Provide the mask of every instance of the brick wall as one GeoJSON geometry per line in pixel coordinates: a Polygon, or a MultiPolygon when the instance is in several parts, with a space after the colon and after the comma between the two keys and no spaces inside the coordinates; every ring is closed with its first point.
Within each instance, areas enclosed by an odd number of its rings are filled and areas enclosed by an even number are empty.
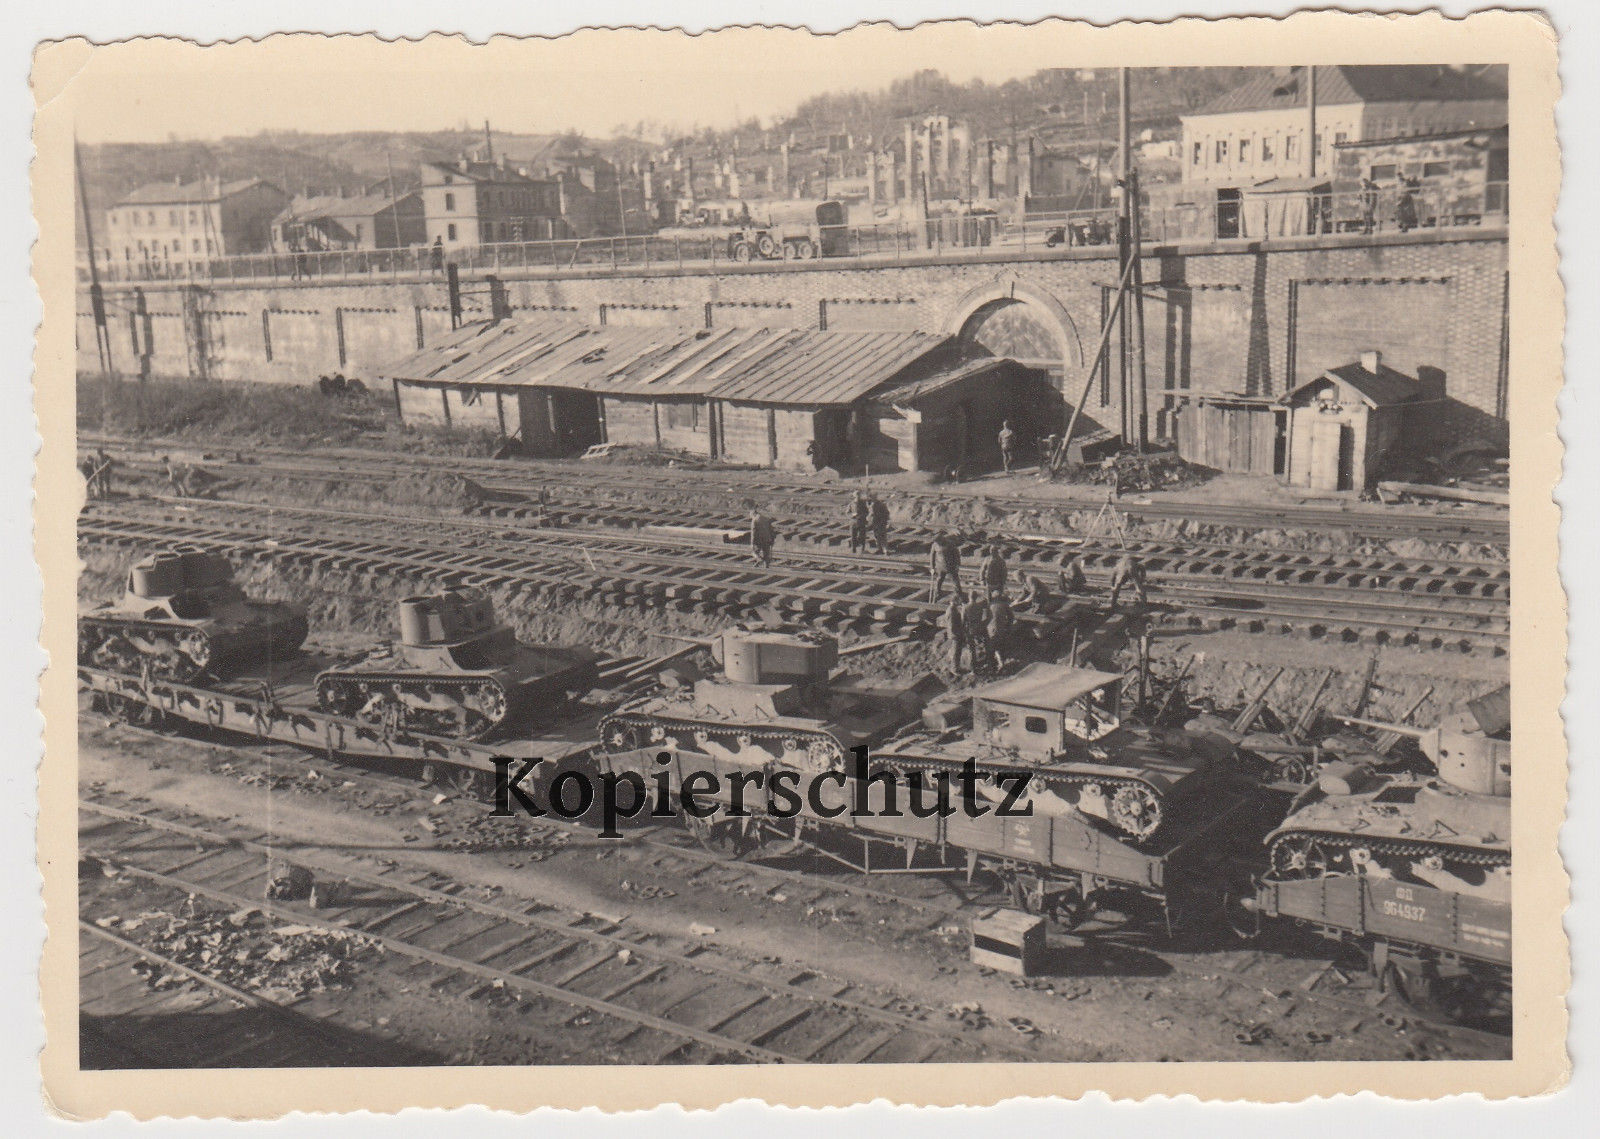
{"type": "MultiPolygon", "coordinates": [[[[1271,248],[1202,246],[1152,249],[1144,267],[1150,295],[1145,307],[1147,373],[1152,416],[1162,407],[1162,388],[1280,395],[1312,360],[1360,347],[1379,348],[1398,366],[1433,369],[1442,375],[1448,400],[1436,420],[1441,438],[1505,440],[1507,394],[1500,349],[1504,333],[1507,251],[1503,233],[1391,235],[1285,239],[1271,248]]],[[[1083,380],[1079,362],[1096,344],[1105,294],[1117,277],[1111,250],[1077,248],[956,263],[838,267],[822,261],[766,266],[508,281],[509,300],[517,310],[569,314],[593,323],[605,304],[609,320],[661,320],[676,313],[686,327],[715,326],[777,326],[906,329],[946,332],[979,306],[1018,303],[1066,348],[1053,378],[1074,401],[1083,380]]],[[[419,321],[425,343],[449,329],[443,285],[438,282],[347,285],[303,283],[241,289],[145,288],[151,343],[136,356],[129,347],[131,291],[112,291],[114,363],[124,372],[136,371],[144,355],[149,373],[302,382],[335,370],[368,378],[381,374],[382,362],[416,350],[419,321]],[[246,315],[207,320],[204,352],[190,351],[184,306],[246,315]],[[268,313],[271,353],[262,330],[262,312],[268,313]],[[341,368],[338,331],[343,322],[345,363],[341,368]]],[[[1110,383],[1104,403],[1097,382],[1086,410],[1115,429],[1118,419],[1118,385],[1110,383]]],[[[79,319],[80,368],[96,370],[93,330],[86,316],[79,319]]]]}

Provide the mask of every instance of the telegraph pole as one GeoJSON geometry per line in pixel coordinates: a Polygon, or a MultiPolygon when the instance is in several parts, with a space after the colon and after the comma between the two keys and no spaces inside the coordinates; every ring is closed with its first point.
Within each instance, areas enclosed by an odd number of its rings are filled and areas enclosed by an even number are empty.
{"type": "Polygon", "coordinates": [[[1308,110],[1309,128],[1308,151],[1308,177],[1315,178],[1317,173],[1317,120],[1316,67],[1313,65],[1308,68],[1308,110]]]}
{"type": "MultiPolygon", "coordinates": [[[[1131,256],[1130,174],[1129,69],[1123,66],[1119,71],[1119,152],[1117,181],[1120,191],[1117,229],[1118,275],[1124,289],[1128,280],[1131,256]]],[[[1132,441],[1134,421],[1130,363],[1130,313],[1127,305],[1120,306],[1119,336],[1119,383],[1122,429],[1121,434],[1125,446],[1132,441]]]]}
{"type": "Polygon", "coordinates": [[[86,238],[91,285],[90,289],[91,305],[96,332],[97,354],[102,371],[109,379],[114,376],[111,338],[107,322],[105,301],[98,273],[97,254],[85,185],[81,152],[74,138],[74,156],[77,187],[86,238]]]}
{"type": "Polygon", "coordinates": [[[391,155],[386,149],[385,154],[390,205],[390,210],[394,233],[394,243],[397,250],[402,244],[398,206],[391,155]]]}

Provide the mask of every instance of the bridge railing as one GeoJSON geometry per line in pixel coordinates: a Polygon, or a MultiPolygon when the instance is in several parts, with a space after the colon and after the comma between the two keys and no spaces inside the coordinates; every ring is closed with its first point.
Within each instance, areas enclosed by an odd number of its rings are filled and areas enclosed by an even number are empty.
{"type": "MultiPolygon", "coordinates": [[[[108,283],[175,282],[242,284],[251,282],[421,280],[443,276],[446,260],[472,275],[559,276],[618,271],[745,264],[724,234],[687,232],[513,242],[451,247],[438,253],[430,246],[360,250],[292,251],[198,259],[102,260],[99,276],[108,283]]],[[[1434,187],[1317,193],[1249,194],[1237,200],[1216,200],[1215,193],[1195,195],[1209,200],[1144,206],[1140,218],[1145,243],[1260,241],[1309,234],[1398,232],[1504,224],[1508,209],[1508,187],[1502,182],[1467,188],[1434,187]]],[[[750,254],[749,266],[773,265],[810,255],[875,264],[931,259],[953,262],[1011,252],[1028,253],[1116,243],[1116,207],[1008,216],[985,214],[890,222],[825,231],[819,248],[777,247],[770,259],[750,254]]],[[[79,263],[79,280],[88,283],[88,265],[79,263]]]]}

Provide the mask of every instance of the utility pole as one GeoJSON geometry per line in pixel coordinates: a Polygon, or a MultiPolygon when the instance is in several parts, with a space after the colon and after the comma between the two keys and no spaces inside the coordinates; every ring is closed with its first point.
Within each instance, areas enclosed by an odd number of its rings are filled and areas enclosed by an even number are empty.
{"type": "Polygon", "coordinates": [[[485,161],[491,165],[494,160],[493,147],[489,121],[485,119],[484,128],[485,152],[485,161]]]}
{"type": "MultiPolygon", "coordinates": [[[[390,210],[394,232],[394,244],[397,249],[402,246],[398,205],[391,154],[386,150],[385,154],[390,205],[390,210]]],[[[376,242],[376,231],[373,236],[376,242]]]]}
{"type": "Polygon", "coordinates": [[[1309,125],[1308,154],[1308,177],[1315,178],[1317,173],[1317,121],[1316,66],[1308,66],[1308,113],[1309,125]]]}
{"type": "MultiPolygon", "coordinates": [[[[1123,66],[1119,71],[1119,109],[1118,113],[1119,149],[1117,183],[1120,190],[1117,233],[1119,279],[1125,281],[1129,278],[1131,259],[1130,167],[1129,154],[1130,131],[1129,118],[1129,69],[1123,66]]],[[[1125,304],[1120,309],[1119,338],[1119,384],[1121,412],[1122,438],[1124,446],[1132,442],[1134,420],[1130,362],[1131,339],[1130,334],[1131,313],[1125,304]]]]}
{"type": "Polygon", "coordinates": [[[74,138],[74,154],[77,185],[86,239],[91,283],[90,290],[92,312],[96,331],[97,353],[102,371],[108,378],[114,376],[111,338],[107,322],[105,301],[98,273],[97,254],[85,185],[81,152],[74,138]]]}

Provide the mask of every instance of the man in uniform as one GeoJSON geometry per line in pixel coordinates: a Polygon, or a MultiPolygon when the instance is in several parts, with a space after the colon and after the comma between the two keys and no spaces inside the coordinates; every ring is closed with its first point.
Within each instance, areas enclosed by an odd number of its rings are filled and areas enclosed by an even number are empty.
{"type": "Polygon", "coordinates": [[[870,501],[871,526],[873,539],[878,554],[888,554],[888,528],[890,520],[889,508],[881,497],[874,495],[870,501]]]}
{"type": "Polygon", "coordinates": [[[91,499],[99,497],[99,482],[95,460],[92,454],[84,457],[81,464],[81,470],[85,479],[87,497],[91,499]]]}
{"type": "Polygon", "coordinates": [[[981,663],[991,659],[988,637],[988,626],[990,615],[990,607],[980,592],[974,591],[971,600],[965,605],[962,615],[963,624],[973,671],[978,672],[981,663]]]}
{"type": "Polygon", "coordinates": [[[855,553],[865,553],[870,508],[864,493],[858,489],[853,494],[848,507],[848,513],[850,533],[850,552],[855,553]]]}
{"type": "MultiPolygon", "coordinates": [[[[961,671],[961,659],[963,650],[968,647],[963,615],[964,594],[958,585],[953,591],[943,616],[943,624],[948,638],[950,666],[952,672],[959,675],[961,671]]],[[[969,663],[974,663],[969,652],[969,663]]]]}
{"type": "Polygon", "coordinates": [[[1125,586],[1133,589],[1139,605],[1144,606],[1147,602],[1145,583],[1145,572],[1141,562],[1131,554],[1124,554],[1119,560],[1114,568],[1111,583],[1110,612],[1116,612],[1121,592],[1125,586]]]}
{"type": "Polygon", "coordinates": [[[1004,420],[998,435],[998,439],[1004,472],[1009,474],[1012,470],[1014,451],[1015,434],[1008,420],[1004,420]]]}
{"type": "Polygon", "coordinates": [[[929,567],[931,584],[929,598],[930,602],[936,602],[942,594],[943,585],[947,577],[951,580],[953,587],[960,591],[960,546],[955,536],[947,531],[936,536],[931,543],[929,567]]]}
{"type": "Polygon", "coordinates": [[[1002,592],[991,599],[986,629],[988,640],[988,648],[997,672],[1003,670],[1005,653],[1009,643],[1014,624],[1014,617],[1011,606],[1002,592]]]}
{"type": "Polygon", "coordinates": [[[992,542],[989,547],[986,558],[982,565],[982,579],[985,591],[992,598],[996,596],[1002,597],[1006,595],[1009,573],[1007,564],[998,542],[992,542]]]}
{"type": "Polygon", "coordinates": [[[770,566],[777,535],[774,522],[757,508],[753,508],[751,513],[750,534],[752,556],[764,566],[770,566]]]}
{"type": "Polygon", "coordinates": [[[1086,591],[1087,582],[1079,553],[1069,548],[1062,555],[1058,570],[1058,583],[1064,595],[1068,598],[1086,591]]]}
{"type": "Polygon", "coordinates": [[[113,492],[112,474],[115,464],[108,452],[102,447],[97,450],[95,459],[96,465],[96,476],[98,483],[98,492],[100,497],[109,497],[113,492]]]}

